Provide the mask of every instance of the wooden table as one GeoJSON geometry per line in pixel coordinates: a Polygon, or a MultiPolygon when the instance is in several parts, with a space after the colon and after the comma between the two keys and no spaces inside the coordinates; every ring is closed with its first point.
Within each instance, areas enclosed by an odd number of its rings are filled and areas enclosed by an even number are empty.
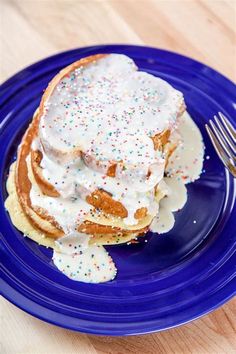
{"type": "MultiPolygon", "coordinates": [[[[22,68],[46,56],[72,48],[101,43],[120,43],[145,44],[172,50],[192,57],[205,63],[218,70],[231,79],[236,81],[236,1],[200,1],[176,0],[136,1],[128,0],[113,1],[39,0],[0,0],[0,81],[4,80],[22,68]]],[[[5,354],[35,354],[110,353],[236,353],[236,298],[211,314],[184,326],[164,332],[150,335],[124,338],[99,337],[72,332],[47,324],[27,315],[2,298],[1,303],[0,353],[5,354]]]]}

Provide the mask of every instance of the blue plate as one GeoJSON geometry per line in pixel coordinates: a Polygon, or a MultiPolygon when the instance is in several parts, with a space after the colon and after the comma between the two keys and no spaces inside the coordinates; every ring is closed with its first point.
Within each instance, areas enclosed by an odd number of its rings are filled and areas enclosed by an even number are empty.
{"type": "Polygon", "coordinates": [[[43,320],[63,327],[88,333],[111,335],[126,335],[147,333],[162,330],[179,325],[205,314],[219,306],[234,296],[236,291],[236,208],[234,204],[235,187],[234,182],[218,159],[205,132],[204,123],[220,110],[232,120],[235,116],[236,100],[236,92],[234,84],[212,69],[191,59],[166,51],[147,47],[118,45],[105,45],[77,49],[59,54],[41,61],[25,69],[4,83],[0,88],[1,99],[0,124],[0,175],[1,187],[0,191],[1,271],[1,289],[3,296],[22,309],[43,320]],[[118,268],[117,278],[111,282],[97,285],[74,282],[67,278],[54,267],[51,260],[52,251],[36,244],[23,236],[14,228],[4,207],[4,201],[7,195],[5,184],[10,164],[15,159],[17,147],[47,84],[61,68],[82,57],[97,53],[112,53],[123,53],[134,59],[139,68],[164,79],[183,92],[190,113],[202,132],[206,147],[206,153],[210,158],[205,159],[204,170],[199,180],[188,186],[188,201],[184,208],[176,214],[176,225],[169,233],[159,236],[150,232],[147,236],[148,242],[143,241],[138,244],[107,247],[118,268]]]}

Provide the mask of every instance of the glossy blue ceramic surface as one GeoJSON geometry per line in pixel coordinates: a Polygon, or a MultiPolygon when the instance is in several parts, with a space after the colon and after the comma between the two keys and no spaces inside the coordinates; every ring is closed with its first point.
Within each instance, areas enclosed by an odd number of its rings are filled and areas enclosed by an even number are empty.
{"type": "Polygon", "coordinates": [[[125,335],[146,333],[170,328],[194,319],[214,309],[235,295],[236,291],[236,209],[234,202],[235,192],[234,180],[226,171],[218,159],[206,134],[204,124],[219,110],[233,121],[236,113],[236,90],[234,84],[211,68],[183,56],[157,49],[137,46],[106,45],[77,49],[59,54],[32,65],[11,78],[0,87],[0,213],[1,291],[4,297],[25,311],[45,321],[64,327],[88,333],[112,335],[125,335]],[[118,268],[117,278],[111,282],[97,285],[75,282],[67,278],[54,267],[51,260],[52,251],[36,244],[23,236],[14,228],[4,207],[4,201],[7,195],[5,184],[10,164],[15,158],[17,147],[49,81],[61,68],[82,57],[97,53],[112,53],[112,52],[125,54],[133,58],[140,69],[161,77],[183,92],[188,110],[201,130],[206,147],[206,155],[210,157],[204,161],[204,170],[199,180],[188,186],[188,201],[184,208],[175,215],[176,221],[174,228],[167,234],[160,235],[148,233],[148,243],[143,240],[138,244],[107,247],[118,268]]]}

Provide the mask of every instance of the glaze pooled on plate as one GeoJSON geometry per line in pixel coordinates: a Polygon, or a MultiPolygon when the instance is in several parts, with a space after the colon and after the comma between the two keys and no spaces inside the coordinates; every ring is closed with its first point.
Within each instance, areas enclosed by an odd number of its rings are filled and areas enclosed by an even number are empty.
{"type": "MultiPolygon", "coordinates": [[[[56,266],[60,271],[71,279],[76,281],[80,281],[90,283],[97,283],[106,282],[114,279],[116,275],[117,270],[112,259],[107,252],[103,246],[97,246],[93,245],[86,248],[80,251],[68,253],[68,248],[66,251],[62,245],[61,252],[54,251],[53,256],[53,261],[56,266]]],[[[71,248],[73,247],[71,243],[71,248]]]]}

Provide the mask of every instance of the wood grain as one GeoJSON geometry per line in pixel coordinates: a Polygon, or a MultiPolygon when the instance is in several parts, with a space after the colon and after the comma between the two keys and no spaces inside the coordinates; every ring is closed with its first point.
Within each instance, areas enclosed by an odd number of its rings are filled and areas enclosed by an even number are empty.
{"type": "MultiPolygon", "coordinates": [[[[236,1],[202,0],[195,1],[187,0],[136,0],[93,1],[61,0],[54,1],[50,0],[0,0],[0,81],[4,80],[24,67],[46,56],[75,47],[103,43],[118,43],[145,44],[179,52],[208,64],[232,80],[236,80],[236,1]]],[[[10,304],[5,299],[0,300],[0,354],[36,354],[109,353],[156,353],[236,353],[236,299],[232,300],[221,308],[202,318],[178,328],[164,332],[142,336],[121,338],[99,337],[71,332],[45,323],[32,317],[10,304]]]]}

